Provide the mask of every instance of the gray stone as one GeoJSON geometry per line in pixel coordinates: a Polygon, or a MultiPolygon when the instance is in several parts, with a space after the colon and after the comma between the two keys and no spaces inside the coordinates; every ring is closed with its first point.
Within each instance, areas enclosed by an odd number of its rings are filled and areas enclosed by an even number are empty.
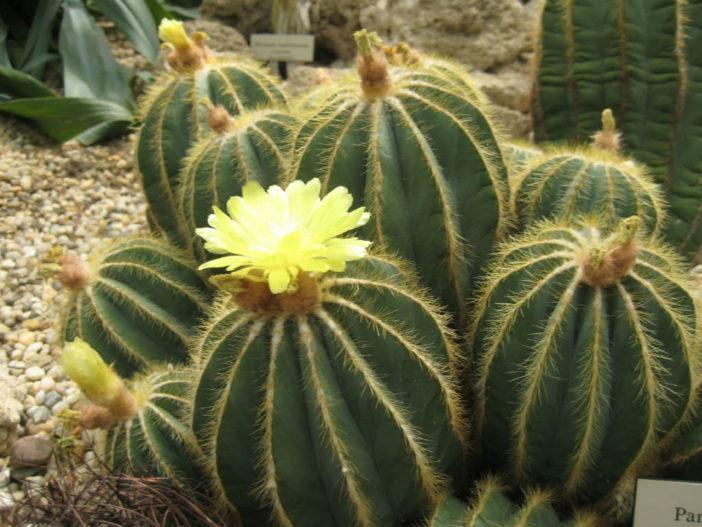
{"type": "Polygon", "coordinates": [[[27,413],[31,418],[34,423],[38,424],[46,422],[51,416],[50,410],[46,406],[42,405],[40,406],[34,406],[28,409],[27,413]]]}
{"type": "Polygon", "coordinates": [[[219,20],[235,28],[247,38],[253,33],[269,33],[273,30],[271,17],[272,5],[272,0],[239,0],[235,2],[228,0],[204,0],[200,8],[200,12],[203,18],[219,20]]]}
{"type": "Polygon", "coordinates": [[[13,496],[10,492],[4,490],[0,490],[0,510],[7,510],[13,508],[15,504],[15,500],[13,496]]]}
{"type": "Polygon", "coordinates": [[[15,468],[45,468],[53,451],[53,446],[51,441],[44,433],[32,436],[26,436],[17,440],[12,447],[10,462],[11,467],[15,468]]]}
{"type": "Polygon", "coordinates": [[[51,391],[46,394],[46,395],[44,399],[44,403],[43,404],[47,407],[51,408],[52,407],[62,399],[61,395],[55,391],[51,391]]]}

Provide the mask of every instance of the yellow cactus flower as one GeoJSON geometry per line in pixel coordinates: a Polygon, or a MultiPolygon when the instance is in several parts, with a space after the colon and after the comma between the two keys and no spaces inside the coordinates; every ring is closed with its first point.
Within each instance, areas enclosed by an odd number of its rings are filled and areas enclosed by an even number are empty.
{"type": "Polygon", "coordinates": [[[185,30],[182,22],[165,18],[162,19],[158,29],[158,36],[164,43],[169,44],[176,50],[183,50],[191,47],[192,43],[185,30]]]}
{"type": "Polygon", "coordinates": [[[371,215],[362,207],[349,212],[353,199],[345,187],[337,187],[320,200],[321,183],[317,178],[305,183],[295,180],[284,191],[274,184],[266,192],[257,182],[248,182],[243,188],[242,197],[231,197],[227,203],[227,214],[215,206],[208,220],[210,227],[197,229],[196,233],[205,240],[205,247],[210,253],[227,255],[202,264],[199,269],[222,267],[236,277],[267,281],[272,293],[294,292],[299,272],[318,273],[344,270],[346,262],[364,257],[370,242],[353,238],[339,238],[340,234],[365,224],[371,215]]]}
{"type": "Polygon", "coordinates": [[[99,354],[88,344],[80,339],[65,344],[62,356],[63,367],[66,374],[79,385],[92,402],[98,405],[108,407],[112,406],[115,398],[123,391],[123,381],[103,360],[99,354]]]}

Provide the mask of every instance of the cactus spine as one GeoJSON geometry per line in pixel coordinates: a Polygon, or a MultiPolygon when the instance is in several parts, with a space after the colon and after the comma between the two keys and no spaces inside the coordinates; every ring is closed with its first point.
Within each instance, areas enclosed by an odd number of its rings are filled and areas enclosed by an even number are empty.
{"type": "Polygon", "coordinates": [[[483,283],[471,335],[476,361],[477,428],[487,464],[510,471],[518,480],[554,485],[565,497],[606,498],[626,472],[635,470],[662,441],[668,441],[693,405],[692,389],[699,373],[700,351],[695,332],[695,307],[688,293],[682,267],[671,252],[651,241],[636,240],[637,217],[625,219],[611,235],[591,224],[576,228],[563,224],[542,223],[502,247],[483,283]]]}
{"type": "Polygon", "coordinates": [[[243,185],[250,180],[256,181],[265,187],[278,183],[288,171],[288,161],[292,146],[292,137],[298,124],[296,118],[279,110],[271,109],[247,111],[232,119],[223,107],[217,107],[210,115],[218,113],[218,124],[211,127],[216,130],[194,146],[185,162],[179,185],[179,206],[182,213],[187,231],[193,239],[191,243],[194,253],[200,261],[204,261],[205,256],[201,240],[194,235],[196,228],[205,227],[213,205],[224,208],[228,197],[240,195],[243,185]]]}
{"type": "Polygon", "coordinates": [[[536,47],[537,74],[534,81],[533,100],[534,127],[537,139],[584,141],[595,128],[599,113],[604,108],[612,108],[622,124],[623,142],[631,154],[650,168],[656,182],[665,188],[665,193],[671,207],[666,235],[684,254],[693,257],[702,243],[702,161],[699,145],[702,138],[696,125],[701,117],[702,59],[698,50],[702,49],[702,7],[698,3],[678,0],[655,1],[648,0],[634,4],[612,0],[590,3],[578,3],[559,0],[544,1],[541,17],[542,35],[536,47]]]}
{"type": "Polygon", "coordinates": [[[203,315],[211,295],[195,270],[195,263],[182,252],[162,242],[148,239],[137,238],[118,241],[109,245],[88,264],[73,256],[64,257],[62,274],[58,277],[69,290],[69,297],[62,325],[63,338],[67,341],[79,337],[94,347],[108,364],[112,364],[120,375],[128,377],[153,365],[171,363],[183,363],[187,361],[189,344],[199,320],[203,315]]]}
{"type": "Polygon", "coordinates": [[[547,492],[533,491],[525,494],[523,504],[517,505],[504,495],[504,489],[495,478],[490,477],[478,484],[471,506],[467,505],[452,496],[446,496],[437,507],[431,517],[426,523],[426,527],[588,527],[597,527],[601,525],[600,520],[593,513],[578,512],[571,520],[561,521],[551,504],[552,497],[547,492]]]}
{"type": "Polygon", "coordinates": [[[343,526],[389,526],[419,515],[421,503],[436,500],[444,483],[442,473],[459,476],[462,454],[463,421],[450,369],[455,350],[453,338],[431,303],[408,287],[402,270],[392,263],[374,257],[351,263],[343,275],[322,279],[318,285],[311,277],[302,277],[297,294],[271,295],[265,284],[249,283],[245,293],[223,299],[206,324],[196,349],[199,358],[191,423],[219,479],[218,490],[238,508],[245,522],[258,516],[264,503],[270,509],[277,525],[314,527],[343,526]]]}
{"type": "Polygon", "coordinates": [[[363,32],[357,36],[361,56],[358,60],[359,75],[329,86],[313,96],[316,106],[313,116],[303,125],[296,141],[297,158],[292,170],[293,176],[304,181],[318,176],[326,189],[341,185],[349,189],[356,205],[365,204],[375,218],[365,229],[367,236],[389,247],[418,266],[420,277],[451,310],[463,314],[467,295],[481,259],[506,231],[509,188],[501,153],[482,100],[458,65],[452,70],[443,62],[420,57],[406,49],[393,50],[390,59],[403,65],[389,64],[382,50],[373,49],[374,39],[363,32]]]}
{"type": "Polygon", "coordinates": [[[214,56],[204,44],[205,36],[197,32],[189,38],[180,27],[175,36],[167,34],[162,36],[173,49],[168,59],[172,71],[162,74],[149,91],[140,106],[140,119],[142,123],[136,142],[136,160],[150,212],[150,224],[157,232],[179,247],[185,247],[190,239],[177,204],[178,180],[182,163],[189,148],[206,133],[208,106],[201,103],[203,99],[214,105],[220,104],[231,114],[236,115],[248,109],[274,105],[284,105],[286,101],[275,80],[256,64],[232,56],[214,56]]]}

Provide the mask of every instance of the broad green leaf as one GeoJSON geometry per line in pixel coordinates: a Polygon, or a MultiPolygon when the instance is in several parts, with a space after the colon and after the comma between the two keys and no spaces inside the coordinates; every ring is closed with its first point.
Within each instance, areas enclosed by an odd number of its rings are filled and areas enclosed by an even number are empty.
{"type": "Polygon", "coordinates": [[[93,5],[98,9],[108,18],[114,22],[116,26],[135,47],[141,53],[153,64],[156,59],[160,49],[156,26],[152,18],[150,10],[143,0],[93,0],[93,5]]]}
{"type": "Polygon", "coordinates": [[[8,54],[7,45],[7,34],[8,36],[7,26],[6,22],[0,17],[0,65],[8,67],[11,67],[10,59],[8,54]]]}
{"type": "Polygon", "coordinates": [[[64,0],[40,0],[35,12],[35,17],[32,22],[22,54],[16,67],[39,79],[43,77],[45,62],[41,61],[38,62],[34,59],[39,56],[43,56],[47,54],[51,43],[53,26],[58,15],[59,9],[64,0]]]}
{"type": "Polygon", "coordinates": [[[19,70],[4,66],[0,66],[0,99],[30,98],[41,97],[54,97],[54,93],[46,86],[32,76],[19,70]]]}
{"type": "Polygon", "coordinates": [[[166,9],[159,0],[144,0],[146,5],[150,12],[153,20],[156,26],[158,26],[163,18],[172,18],[172,14],[166,9]]]}
{"type": "Polygon", "coordinates": [[[130,71],[116,61],[107,44],[104,34],[92,18],[81,0],[65,0],[63,20],[61,24],[59,40],[59,48],[63,61],[64,90],[67,97],[83,97],[99,99],[112,102],[122,106],[133,103],[133,98],[129,85],[130,71]]]}
{"type": "Polygon", "coordinates": [[[123,107],[114,103],[88,98],[72,98],[43,97],[33,98],[17,99],[0,103],[0,111],[9,113],[34,120],[43,131],[57,141],[65,141],[94,128],[102,126],[101,134],[85,136],[92,142],[119,132],[124,132],[133,120],[132,114],[123,107]],[[112,123],[109,128],[106,123],[112,123]]]}

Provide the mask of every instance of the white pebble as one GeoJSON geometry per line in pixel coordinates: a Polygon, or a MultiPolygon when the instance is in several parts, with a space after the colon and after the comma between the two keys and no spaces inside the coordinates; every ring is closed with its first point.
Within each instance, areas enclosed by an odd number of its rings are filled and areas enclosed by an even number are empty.
{"type": "Polygon", "coordinates": [[[41,379],[45,376],[45,372],[42,368],[37,366],[33,366],[25,370],[25,374],[28,380],[32,381],[36,381],[41,379]]]}
{"type": "Polygon", "coordinates": [[[39,388],[44,391],[47,392],[52,390],[55,386],[55,381],[50,377],[43,377],[39,383],[39,388]]]}
{"type": "Polygon", "coordinates": [[[34,396],[37,405],[41,405],[45,402],[46,393],[44,390],[39,390],[34,396]]]}
{"type": "Polygon", "coordinates": [[[66,400],[62,400],[54,404],[51,408],[51,412],[53,415],[57,415],[61,411],[69,408],[69,404],[66,400]]]}

